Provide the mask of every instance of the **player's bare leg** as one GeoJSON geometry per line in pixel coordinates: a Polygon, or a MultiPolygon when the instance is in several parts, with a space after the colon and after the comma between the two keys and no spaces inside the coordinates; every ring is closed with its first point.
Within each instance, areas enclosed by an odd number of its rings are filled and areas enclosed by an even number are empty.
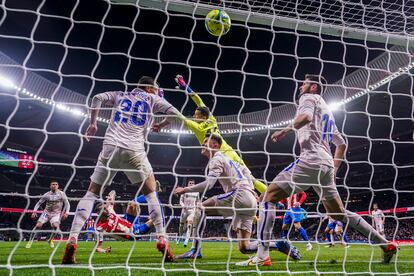
{"type": "Polygon", "coordinates": [[[297,223],[294,223],[295,230],[299,233],[303,240],[307,242],[306,249],[307,251],[311,251],[313,249],[312,245],[309,241],[309,239],[307,235],[306,230],[302,227],[300,222],[295,222],[297,223]]]}
{"type": "Polygon", "coordinates": [[[52,232],[48,240],[49,246],[52,248],[54,248],[54,244],[53,240],[57,233],[58,233],[59,227],[59,223],[53,223],[52,226],[52,232]]]}
{"type": "Polygon", "coordinates": [[[65,249],[64,255],[62,259],[62,264],[72,264],[76,263],[76,250],[78,237],[81,230],[93,209],[94,203],[99,197],[102,186],[95,183],[91,181],[89,188],[87,192],[84,197],[80,200],[76,208],[74,219],[72,225],[68,242],[65,249]]]}
{"type": "Polygon", "coordinates": [[[164,254],[166,262],[173,262],[175,258],[171,251],[171,250],[165,235],[165,224],[163,211],[159,202],[158,197],[156,192],[157,186],[155,178],[152,173],[145,181],[141,191],[144,195],[146,200],[148,203],[148,210],[153,224],[156,230],[158,240],[156,245],[158,250],[164,254]]]}
{"type": "Polygon", "coordinates": [[[183,244],[185,248],[186,247],[187,247],[189,240],[190,239],[193,227],[193,220],[189,220],[191,219],[187,220],[187,226],[186,237],[183,244]]]}
{"type": "Polygon", "coordinates": [[[38,233],[37,230],[38,230],[42,229],[43,225],[44,224],[39,221],[38,221],[32,231],[30,235],[29,240],[25,247],[26,248],[28,249],[31,248],[32,244],[38,233]]]}
{"type": "Polygon", "coordinates": [[[336,197],[328,199],[323,199],[322,202],[325,208],[332,218],[339,221],[350,224],[348,225],[369,239],[374,243],[379,244],[383,251],[382,262],[385,263],[389,263],[397,250],[397,246],[394,244],[389,242],[359,215],[355,213],[345,210],[341,199],[338,194],[336,197]]]}

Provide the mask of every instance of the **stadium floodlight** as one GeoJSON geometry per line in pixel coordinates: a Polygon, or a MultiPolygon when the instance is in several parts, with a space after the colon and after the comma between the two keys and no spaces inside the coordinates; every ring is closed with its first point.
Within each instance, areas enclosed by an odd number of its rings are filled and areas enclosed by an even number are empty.
{"type": "Polygon", "coordinates": [[[15,87],[15,83],[14,85],[13,81],[6,77],[0,75],[0,86],[7,88],[13,88],[15,87]]]}
{"type": "Polygon", "coordinates": [[[335,111],[339,109],[339,107],[343,105],[345,103],[341,101],[342,102],[335,102],[328,104],[328,107],[330,111],[335,111]]]}

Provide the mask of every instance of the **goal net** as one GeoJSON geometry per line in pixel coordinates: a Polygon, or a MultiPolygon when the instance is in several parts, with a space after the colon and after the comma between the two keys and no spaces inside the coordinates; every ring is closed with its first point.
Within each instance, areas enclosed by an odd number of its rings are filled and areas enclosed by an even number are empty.
{"type": "MultiPolygon", "coordinates": [[[[50,0],[20,1],[4,0],[0,6],[0,240],[8,241],[0,244],[0,274],[37,273],[97,273],[120,274],[147,273],[151,275],[261,273],[288,274],[413,274],[414,208],[413,202],[414,102],[413,87],[414,7],[410,1],[388,0],[356,1],[301,1],[227,0],[216,1],[192,0],[84,0],[54,1],[50,0]],[[299,157],[299,148],[296,133],[275,144],[270,139],[272,133],[285,127],[293,121],[297,107],[299,90],[306,74],[325,76],[327,83],[323,95],[347,144],[344,161],[337,174],[336,185],[346,208],[361,215],[371,224],[374,202],[385,215],[384,233],[387,239],[399,243],[401,248],[390,266],[380,265],[380,248],[345,224],[343,228],[351,247],[341,246],[342,234],[335,235],[335,229],[327,230],[327,215],[318,196],[310,189],[302,206],[307,215],[300,224],[306,231],[313,250],[307,251],[306,243],[293,224],[288,225],[287,240],[301,252],[301,260],[295,262],[279,252],[271,252],[272,267],[240,267],[235,264],[249,258],[238,250],[238,236],[231,228],[232,218],[208,216],[202,234],[202,258],[166,263],[153,247],[154,232],[138,236],[131,241],[115,242],[111,236],[104,235],[103,244],[112,243],[112,253],[98,254],[94,242],[78,242],[77,264],[68,268],[60,264],[77,204],[86,192],[101,149],[106,127],[112,118],[110,108],[102,108],[98,118],[98,132],[88,144],[83,136],[89,122],[89,107],[93,96],[104,91],[132,91],[141,75],[153,76],[164,90],[164,97],[187,117],[192,117],[197,106],[188,93],[176,88],[175,75],[182,75],[216,118],[222,137],[242,158],[256,179],[268,185],[282,171],[299,157]],[[71,206],[68,219],[62,220],[52,249],[46,241],[53,232],[48,222],[37,230],[33,214],[43,215],[42,208],[32,211],[53,180],[57,181],[67,196],[71,206]],[[231,17],[231,27],[226,35],[216,37],[207,32],[204,17],[213,9],[225,11],[231,17]],[[31,248],[25,248],[32,233],[37,234],[31,248]]],[[[156,178],[162,184],[159,198],[163,208],[173,254],[180,255],[191,249],[191,237],[187,247],[182,246],[187,225],[180,226],[181,204],[173,189],[186,186],[189,178],[201,183],[207,175],[207,159],[200,154],[201,147],[193,133],[177,119],[159,133],[147,132],[146,150],[156,178]]],[[[101,202],[111,189],[117,191],[116,211],[121,217],[126,211],[128,201],[136,199],[139,188],[120,173],[100,196],[101,202]]],[[[285,210],[278,210],[271,243],[280,240],[285,210]]],[[[218,184],[204,195],[204,199],[224,193],[218,184]]],[[[145,223],[148,217],[147,203],[141,203],[141,220],[145,223]]],[[[251,240],[260,241],[254,223],[251,240]]],[[[80,235],[88,241],[88,229],[87,224],[80,235]]],[[[92,238],[97,233],[95,229],[89,231],[92,238]]]]}

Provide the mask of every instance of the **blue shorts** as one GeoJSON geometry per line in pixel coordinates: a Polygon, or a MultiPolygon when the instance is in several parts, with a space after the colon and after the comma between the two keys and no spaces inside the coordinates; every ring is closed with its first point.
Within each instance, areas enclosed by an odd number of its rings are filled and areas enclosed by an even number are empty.
{"type": "Polygon", "coordinates": [[[132,224],[133,224],[133,233],[136,234],[145,234],[150,230],[147,224],[143,223],[144,224],[140,224],[139,216],[137,219],[136,216],[125,214],[124,217],[126,220],[132,224]]]}
{"type": "Polygon", "coordinates": [[[305,215],[303,210],[299,207],[294,207],[294,208],[286,210],[283,220],[283,224],[288,224],[301,222],[304,218],[305,215]]]}
{"type": "Polygon", "coordinates": [[[95,229],[93,228],[88,228],[87,231],[89,233],[94,233],[95,231],[95,229]]]}
{"type": "Polygon", "coordinates": [[[327,228],[330,230],[334,230],[336,226],[336,222],[331,222],[333,223],[328,223],[327,228]]]}

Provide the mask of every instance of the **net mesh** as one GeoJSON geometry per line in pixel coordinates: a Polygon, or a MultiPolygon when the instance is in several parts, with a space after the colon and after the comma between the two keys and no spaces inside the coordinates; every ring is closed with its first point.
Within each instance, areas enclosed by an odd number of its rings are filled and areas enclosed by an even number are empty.
{"type": "MultiPolygon", "coordinates": [[[[0,182],[0,236],[13,242],[2,244],[0,267],[1,273],[28,272],[32,269],[44,269],[41,273],[58,273],[65,242],[56,242],[54,249],[36,242],[30,250],[24,248],[35,223],[30,217],[31,211],[52,180],[57,180],[68,196],[72,207],[69,219],[62,222],[57,238],[67,239],[75,206],[87,189],[99,153],[111,110],[105,109],[100,112],[98,134],[90,143],[85,143],[83,135],[88,124],[88,108],[91,98],[101,91],[132,90],[141,75],[154,76],[165,90],[165,98],[189,117],[196,108],[187,94],[174,88],[175,74],[183,75],[216,116],[223,137],[242,157],[256,178],[268,183],[298,155],[295,137],[291,136],[282,143],[270,143],[270,134],[293,121],[296,110],[296,93],[306,73],[321,74],[329,80],[323,97],[335,113],[335,120],[348,145],[345,161],[337,176],[337,186],[346,207],[370,220],[368,211],[376,201],[386,212],[385,235],[391,240],[410,241],[414,238],[412,201],[414,100],[413,95],[413,4],[409,1],[169,1],[48,1],[6,1],[1,2],[0,25],[0,136],[0,182]],[[205,30],[204,17],[208,11],[217,8],[226,10],[232,19],[231,31],[223,37],[213,37],[205,30]],[[32,251],[40,253],[36,259],[32,251]]],[[[324,248],[324,210],[317,195],[309,192],[307,201],[302,205],[309,215],[302,223],[315,247],[308,253],[300,237],[296,244],[293,227],[289,229],[290,238],[302,252],[302,261],[295,263],[280,254],[272,253],[273,268],[242,268],[234,265],[248,257],[238,252],[236,235],[229,226],[230,219],[209,217],[203,235],[203,259],[166,264],[152,247],[153,234],[144,235],[141,241],[117,243],[105,236],[104,244],[113,243],[111,256],[94,253],[93,243],[80,243],[75,271],[83,269],[97,273],[107,268],[110,273],[196,273],[285,273],[289,274],[320,273],[388,273],[412,273],[411,246],[403,246],[394,266],[379,266],[379,249],[353,230],[345,228],[350,241],[363,242],[344,250],[324,248]]],[[[201,182],[205,176],[205,161],[199,153],[200,147],[192,133],[177,120],[160,134],[148,134],[147,151],[157,179],[161,182],[160,200],[164,207],[174,253],[181,254],[186,248],[174,245],[179,226],[180,205],[172,191],[192,177],[201,182]]],[[[137,187],[129,183],[125,176],[119,175],[110,187],[118,192],[116,212],[123,215],[127,201],[136,197],[137,187]]],[[[41,240],[50,236],[50,227],[46,224],[37,236],[41,240]]],[[[274,232],[275,240],[280,236],[281,218],[277,217],[274,232]]],[[[207,196],[221,194],[221,190],[216,186],[207,196]]],[[[144,203],[141,211],[146,221],[147,209],[144,203]]],[[[109,189],[100,196],[103,200],[109,189]]],[[[254,232],[251,240],[258,240],[254,232]]]]}

